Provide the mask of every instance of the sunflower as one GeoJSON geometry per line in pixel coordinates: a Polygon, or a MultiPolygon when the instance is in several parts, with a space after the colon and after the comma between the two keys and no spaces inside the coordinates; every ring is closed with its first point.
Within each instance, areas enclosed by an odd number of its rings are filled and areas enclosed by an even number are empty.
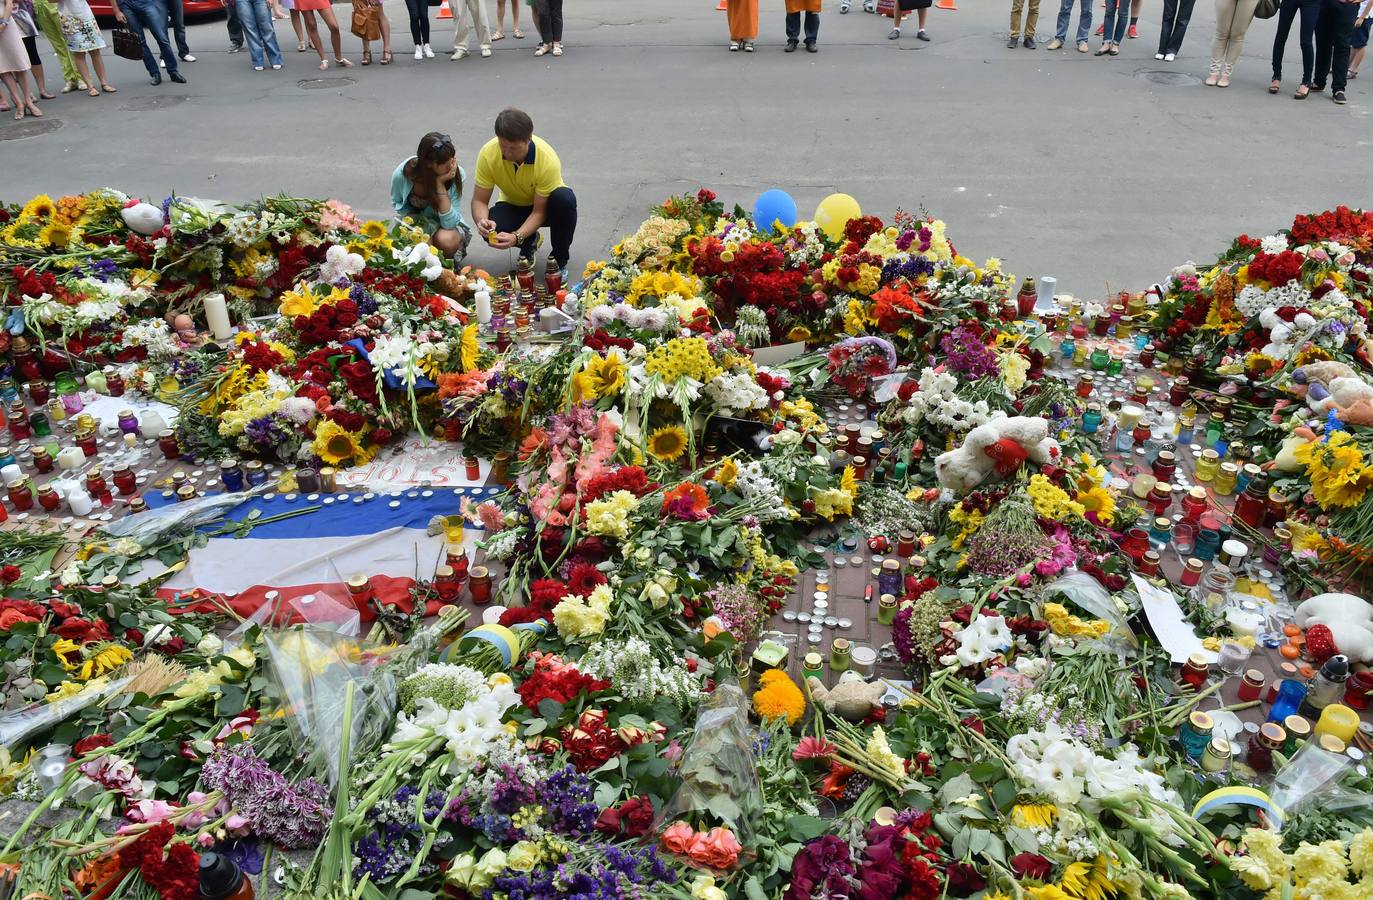
{"type": "Polygon", "coordinates": [[[675,461],[683,455],[687,446],[687,435],[681,426],[674,425],[657,429],[649,435],[647,451],[649,455],[662,462],[675,461]]]}
{"type": "Polygon", "coordinates": [[[369,220],[361,225],[360,232],[363,236],[371,240],[378,240],[386,236],[387,229],[385,224],[377,220],[369,220]]]}
{"type": "Polygon", "coordinates": [[[56,213],[56,206],[50,196],[44,194],[40,194],[31,199],[23,208],[20,214],[21,220],[45,219],[51,218],[56,213]]]}
{"type": "Polygon", "coordinates": [[[1347,508],[1355,506],[1362,502],[1370,487],[1373,487],[1373,466],[1359,464],[1346,466],[1337,470],[1327,470],[1312,476],[1313,493],[1322,507],[1328,509],[1332,507],[1347,508]]]}
{"type": "Polygon", "coordinates": [[[65,248],[70,244],[73,234],[72,228],[68,225],[54,221],[45,226],[39,233],[38,238],[39,242],[45,245],[57,248],[65,248]]]}
{"type": "Polygon", "coordinates": [[[477,325],[473,323],[464,328],[460,340],[460,363],[463,372],[469,372],[476,369],[479,357],[480,349],[477,337],[477,325]]]}
{"type": "Polygon", "coordinates": [[[371,460],[372,454],[366,447],[361,434],[347,430],[332,420],[325,420],[316,431],[313,451],[329,466],[339,466],[351,459],[355,465],[361,465],[371,460]]]}
{"type": "Polygon", "coordinates": [[[1103,487],[1094,486],[1084,491],[1079,491],[1076,501],[1083,509],[1084,513],[1095,512],[1097,521],[1103,525],[1108,525],[1112,522],[1116,507],[1114,497],[1110,491],[1103,487]]]}

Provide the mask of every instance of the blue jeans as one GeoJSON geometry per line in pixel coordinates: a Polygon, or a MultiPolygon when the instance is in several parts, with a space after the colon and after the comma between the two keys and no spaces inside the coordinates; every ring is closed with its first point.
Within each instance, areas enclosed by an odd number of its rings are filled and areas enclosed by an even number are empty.
{"type": "MultiPolygon", "coordinates": [[[[795,44],[800,36],[802,24],[802,12],[786,13],[785,24],[786,35],[788,43],[795,44]]],[[[804,20],[805,43],[813,45],[818,41],[819,13],[805,12],[804,20]]]]}
{"type": "MultiPolygon", "coordinates": [[[[1079,19],[1076,39],[1078,43],[1088,40],[1092,21],[1092,9],[1091,0],[1079,0],[1079,19]]],[[[1074,4],[1074,0],[1062,0],[1057,20],[1056,39],[1060,41],[1066,42],[1072,11],[1074,4]]]]}
{"type": "Polygon", "coordinates": [[[1104,18],[1103,42],[1119,43],[1124,37],[1128,23],[1130,0],[1106,0],[1106,6],[1104,18]]]}
{"type": "Polygon", "coordinates": [[[236,4],[238,15],[254,67],[264,67],[264,46],[270,65],[281,66],[283,61],[267,0],[236,0],[236,4]]]}
{"type": "Polygon", "coordinates": [[[125,0],[119,5],[126,16],[128,28],[136,35],[142,45],[145,68],[152,77],[160,77],[159,68],[145,37],[144,30],[150,31],[159,48],[162,60],[166,63],[168,74],[178,72],[178,58],[169,41],[167,29],[168,14],[164,0],[125,0]]]}
{"type": "Polygon", "coordinates": [[[187,43],[185,24],[184,7],[182,0],[165,0],[170,20],[170,32],[174,37],[177,50],[179,56],[191,55],[187,43]]]}

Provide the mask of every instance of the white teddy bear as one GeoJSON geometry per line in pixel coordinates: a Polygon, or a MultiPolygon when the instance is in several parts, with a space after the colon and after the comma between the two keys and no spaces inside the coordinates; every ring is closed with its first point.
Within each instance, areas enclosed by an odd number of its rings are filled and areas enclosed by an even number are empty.
{"type": "Polygon", "coordinates": [[[935,460],[937,478],[943,487],[956,492],[970,491],[995,472],[1008,474],[1026,460],[1042,465],[1057,460],[1060,450],[1058,443],[1049,436],[1049,421],[1039,417],[1016,416],[992,420],[971,430],[961,446],[939,455],[935,460]]]}
{"type": "Polygon", "coordinates": [[[138,202],[121,209],[121,217],[126,225],[130,229],[143,236],[151,236],[156,234],[164,228],[164,216],[161,208],[145,202],[138,202]]]}
{"type": "Polygon", "coordinates": [[[1327,626],[1330,630],[1339,653],[1346,655],[1352,662],[1373,663],[1373,607],[1360,597],[1345,593],[1328,593],[1311,597],[1296,608],[1296,624],[1304,628],[1317,624],[1327,626]]]}
{"type": "Polygon", "coordinates": [[[1306,335],[1317,322],[1309,313],[1299,312],[1290,324],[1279,317],[1275,307],[1267,307],[1259,313],[1260,325],[1269,331],[1269,342],[1260,352],[1264,355],[1274,359],[1287,360],[1297,348],[1292,339],[1295,334],[1306,335]]]}

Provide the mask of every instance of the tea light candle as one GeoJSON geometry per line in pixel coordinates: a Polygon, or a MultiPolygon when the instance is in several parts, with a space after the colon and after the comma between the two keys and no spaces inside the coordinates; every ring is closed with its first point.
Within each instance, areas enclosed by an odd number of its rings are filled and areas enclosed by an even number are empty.
{"type": "Polygon", "coordinates": [[[1226,619],[1231,631],[1237,636],[1255,637],[1262,625],[1263,617],[1259,613],[1242,609],[1231,609],[1226,614],[1226,619]]]}
{"type": "Polygon", "coordinates": [[[84,453],[80,448],[74,447],[69,447],[61,449],[56,458],[57,462],[60,468],[67,471],[72,471],[82,466],[85,462],[86,458],[84,453]]]}
{"type": "Polygon", "coordinates": [[[1319,719],[1314,728],[1314,735],[1331,734],[1346,743],[1353,739],[1354,734],[1358,731],[1360,720],[1358,714],[1350,708],[1341,704],[1330,704],[1323,709],[1319,719]]]}

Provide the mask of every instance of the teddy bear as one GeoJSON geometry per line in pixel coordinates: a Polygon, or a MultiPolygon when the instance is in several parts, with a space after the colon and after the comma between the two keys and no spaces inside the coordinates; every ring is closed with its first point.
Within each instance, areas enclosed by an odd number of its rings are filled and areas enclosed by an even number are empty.
{"type": "Polygon", "coordinates": [[[1317,322],[1308,312],[1298,313],[1290,324],[1280,318],[1275,307],[1269,307],[1259,312],[1259,322],[1269,333],[1269,343],[1259,351],[1264,355],[1274,359],[1287,360],[1297,348],[1292,339],[1295,334],[1305,335],[1317,322]]]}
{"type": "Polygon", "coordinates": [[[849,721],[861,721],[878,706],[887,689],[884,683],[869,684],[856,671],[848,670],[841,675],[834,688],[829,689],[816,677],[808,676],[807,681],[812,697],[828,712],[836,713],[849,721]]]}
{"type": "Polygon", "coordinates": [[[1339,419],[1348,424],[1364,425],[1373,424],[1373,386],[1352,367],[1336,361],[1321,361],[1298,368],[1292,372],[1292,391],[1303,397],[1309,409],[1321,415],[1335,409],[1339,419]]]}
{"type": "Polygon", "coordinates": [[[1344,654],[1353,662],[1373,663],[1373,606],[1361,598],[1347,593],[1326,593],[1309,598],[1296,608],[1295,623],[1306,629],[1308,646],[1318,657],[1327,657],[1336,653],[1344,654]]]}
{"type": "Polygon", "coordinates": [[[994,419],[971,430],[961,446],[939,455],[935,462],[937,479],[942,487],[956,492],[972,490],[994,473],[1002,476],[1009,475],[1027,461],[1045,465],[1058,459],[1060,452],[1059,444],[1049,436],[1049,421],[1039,417],[1016,416],[994,419]]]}
{"type": "Polygon", "coordinates": [[[162,231],[164,224],[164,218],[162,209],[149,203],[131,200],[121,211],[121,217],[128,228],[143,236],[152,236],[162,231]]]}

